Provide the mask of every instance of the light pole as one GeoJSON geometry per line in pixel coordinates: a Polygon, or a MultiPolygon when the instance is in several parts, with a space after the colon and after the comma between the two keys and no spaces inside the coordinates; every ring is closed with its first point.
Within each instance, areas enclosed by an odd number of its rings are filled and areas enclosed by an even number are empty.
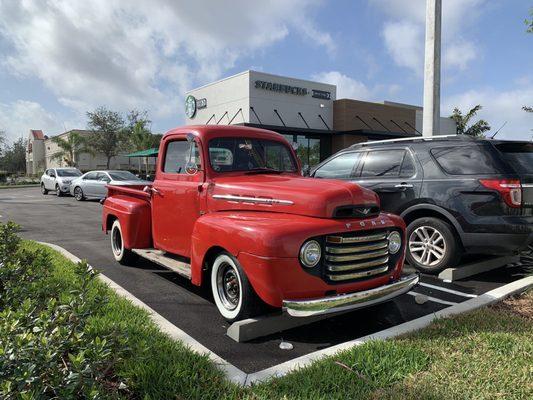
{"type": "Polygon", "coordinates": [[[426,5],[426,24],[425,47],[424,87],[423,114],[423,136],[432,136],[439,133],[440,127],[440,75],[441,53],[441,26],[442,0],[427,0],[426,5]]]}

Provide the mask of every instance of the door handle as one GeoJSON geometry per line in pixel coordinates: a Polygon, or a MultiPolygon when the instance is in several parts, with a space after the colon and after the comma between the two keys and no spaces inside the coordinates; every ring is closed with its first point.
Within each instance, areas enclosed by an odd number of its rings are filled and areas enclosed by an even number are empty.
{"type": "Polygon", "coordinates": [[[398,188],[413,188],[413,185],[412,184],[401,182],[403,183],[397,184],[393,187],[398,188]]]}

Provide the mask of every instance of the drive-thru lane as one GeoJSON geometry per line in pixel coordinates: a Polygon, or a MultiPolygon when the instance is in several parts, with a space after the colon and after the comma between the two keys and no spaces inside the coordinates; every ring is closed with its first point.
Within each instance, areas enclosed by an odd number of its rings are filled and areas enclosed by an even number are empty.
{"type": "Polygon", "coordinates": [[[41,195],[38,188],[0,189],[0,222],[11,220],[22,226],[22,237],[57,244],[83,259],[87,259],[90,264],[211,350],[245,372],[254,372],[323,348],[370,334],[400,323],[414,319],[468,299],[516,279],[505,268],[478,276],[473,279],[451,284],[444,284],[434,277],[424,276],[414,292],[426,295],[431,300],[420,305],[416,303],[414,295],[404,295],[392,302],[346,314],[245,343],[236,343],[225,335],[228,324],[219,314],[208,291],[195,287],[179,275],[142,260],[136,267],[124,267],[114,261],[109,246],[108,238],[100,228],[101,206],[97,201],[78,202],[70,197],[57,198],[52,194],[45,196],[41,195]],[[280,340],[290,341],[295,347],[289,351],[279,349],[280,340]]]}

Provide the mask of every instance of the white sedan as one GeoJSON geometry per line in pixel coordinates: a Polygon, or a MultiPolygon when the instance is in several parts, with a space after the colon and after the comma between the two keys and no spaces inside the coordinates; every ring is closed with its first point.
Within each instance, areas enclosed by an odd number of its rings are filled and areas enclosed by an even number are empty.
{"type": "Polygon", "coordinates": [[[151,182],[140,179],[129,171],[113,170],[103,170],[99,171],[89,171],[73,181],[70,186],[70,193],[79,201],[86,199],[101,199],[106,197],[107,193],[107,185],[130,185],[137,186],[150,185],[151,182]]]}

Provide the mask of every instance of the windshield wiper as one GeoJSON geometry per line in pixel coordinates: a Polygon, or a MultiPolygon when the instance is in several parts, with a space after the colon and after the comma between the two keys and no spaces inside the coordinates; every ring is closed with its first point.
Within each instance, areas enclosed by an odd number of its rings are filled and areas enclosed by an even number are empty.
{"type": "Polygon", "coordinates": [[[262,167],[260,168],[256,168],[246,171],[245,174],[269,174],[267,173],[280,174],[286,171],[284,171],[266,167],[262,167]]]}

